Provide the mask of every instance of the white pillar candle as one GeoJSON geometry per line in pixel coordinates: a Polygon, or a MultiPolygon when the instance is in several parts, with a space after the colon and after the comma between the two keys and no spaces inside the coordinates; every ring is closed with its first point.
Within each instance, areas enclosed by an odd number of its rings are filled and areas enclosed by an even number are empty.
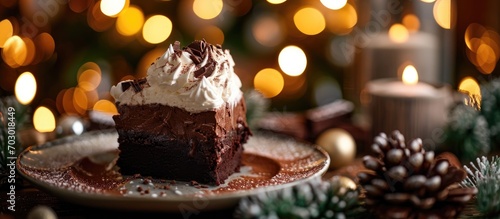
{"type": "Polygon", "coordinates": [[[447,121],[448,107],[451,99],[451,92],[448,86],[437,87],[423,82],[418,82],[414,84],[407,84],[400,80],[394,78],[390,79],[380,79],[371,81],[367,85],[367,89],[370,96],[370,111],[371,117],[372,135],[375,136],[382,132],[390,133],[394,130],[398,130],[405,136],[407,141],[417,138],[421,138],[427,148],[435,149],[435,147],[442,143],[443,128],[447,121]]]}

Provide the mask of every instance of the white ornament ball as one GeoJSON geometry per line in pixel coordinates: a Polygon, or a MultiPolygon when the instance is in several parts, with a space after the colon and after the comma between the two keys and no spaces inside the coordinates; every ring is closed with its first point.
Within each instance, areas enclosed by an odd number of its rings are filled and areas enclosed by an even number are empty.
{"type": "Polygon", "coordinates": [[[317,139],[316,144],[322,147],[329,155],[331,160],[330,164],[330,168],[333,169],[348,165],[350,163],[354,160],[356,153],[356,144],[352,136],[346,131],[342,129],[336,128],[325,130],[317,139]]]}

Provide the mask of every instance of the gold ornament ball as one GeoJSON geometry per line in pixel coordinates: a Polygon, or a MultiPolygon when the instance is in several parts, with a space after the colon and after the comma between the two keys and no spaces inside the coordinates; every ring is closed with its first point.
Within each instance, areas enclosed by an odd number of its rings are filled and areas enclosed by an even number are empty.
{"type": "Polygon", "coordinates": [[[336,189],[338,185],[341,188],[338,190],[338,194],[340,195],[344,195],[348,190],[355,190],[357,189],[357,185],[356,184],[351,178],[343,176],[337,175],[336,175],[331,178],[327,180],[330,181],[335,185],[336,189]]]}
{"type": "Polygon", "coordinates": [[[329,155],[331,159],[330,168],[333,169],[348,165],[350,163],[354,160],[356,153],[356,144],[352,136],[346,131],[342,129],[336,128],[332,128],[334,129],[329,129],[322,133],[316,140],[316,144],[322,147],[329,155]]]}

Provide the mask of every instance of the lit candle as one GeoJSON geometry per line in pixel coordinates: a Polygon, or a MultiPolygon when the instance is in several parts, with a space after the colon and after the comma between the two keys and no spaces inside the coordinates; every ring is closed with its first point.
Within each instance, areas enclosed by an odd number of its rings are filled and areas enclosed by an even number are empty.
{"type": "Polygon", "coordinates": [[[426,83],[418,81],[418,73],[414,66],[409,65],[405,67],[401,80],[393,79],[381,79],[372,81],[368,83],[367,88],[371,98],[370,107],[372,123],[372,135],[377,135],[381,132],[390,133],[394,130],[398,130],[410,140],[416,138],[422,138],[425,146],[433,148],[442,143],[442,137],[443,131],[442,127],[446,124],[448,108],[451,96],[450,89],[446,86],[436,87],[426,83]]]}
{"type": "Polygon", "coordinates": [[[441,83],[444,76],[439,72],[440,64],[439,48],[438,39],[435,35],[421,31],[411,31],[401,24],[393,24],[389,30],[371,35],[367,34],[359,34],[355,40],[357,50],[355,59],[358,64],[353,66],[355,74],[351,76],[348,75],[346,79],[352,85],[353,93],[353,98],[359,97],[359,92],[366,86],[367,82],[378,79],[394,77],[394,72],[401,72],[399,67],[403,65],[411,64],[420,70],[420,81],[428,83],[441,83]]]}

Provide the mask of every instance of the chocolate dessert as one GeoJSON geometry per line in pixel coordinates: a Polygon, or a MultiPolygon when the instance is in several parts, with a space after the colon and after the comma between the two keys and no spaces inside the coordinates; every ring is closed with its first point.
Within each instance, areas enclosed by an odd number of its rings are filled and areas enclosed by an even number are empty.
{"type": "Polygon", "coordinates": [[[146,176],[153,176],[161,178],[212,184],[220,184],[239,168],[244,144],[251,134],[246,121],[246,106],[241,90],[241,82],[233,69],[234,63],[228,50],[222,50],[219,45],[215,46],[203,41],[196,41],[181,49],[179,41],[175,43],[149,67],[147,77],[139,80],[122,81],[111,89],[111,94],[115,99],[119,114],[113,117],[119,136],[118,140],[120,153],[117,163],[122,174],[140,174],[146,176]]]}

